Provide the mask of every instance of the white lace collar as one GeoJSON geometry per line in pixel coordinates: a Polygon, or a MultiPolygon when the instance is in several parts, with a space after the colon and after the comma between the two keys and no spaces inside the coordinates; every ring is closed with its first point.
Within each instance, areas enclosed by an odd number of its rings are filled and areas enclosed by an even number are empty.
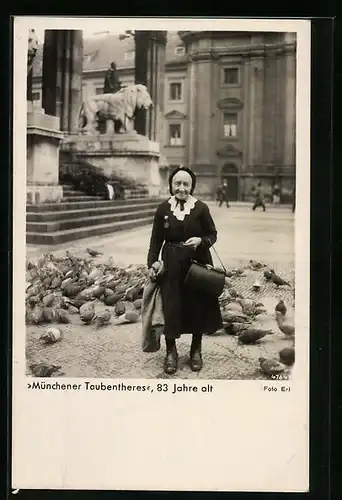
{"type": "Polygon", "coordinates": [[[194,207],[197,200],[197,199],[190,195],[187,200],[184,204],[184,210],[182,211],[180,210],[180,206],[175,197],[176,196],[172,196],[168,201],[170,205],[172,213],[178,220],[183,221],[186,215],[189,215],[191,211],[194,207]]]}

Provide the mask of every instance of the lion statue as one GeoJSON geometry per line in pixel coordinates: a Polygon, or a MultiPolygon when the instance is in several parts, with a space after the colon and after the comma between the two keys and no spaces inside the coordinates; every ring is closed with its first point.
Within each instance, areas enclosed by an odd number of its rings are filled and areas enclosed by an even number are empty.
{"type": "Polygon", "coordinates": [[[78,115],[78,122],[80,131],[88,134],[95,133],[97,118],[111,119],[115,122],[119,122],[120,126],[119,133],[131,132],[134,128],[134,123],[133,121],[136,109],[142,108],[147,109],[152,105],[152,101],[146,87],[141,84],[136,84],[125,87],[115,93],[109,93],[96,95],[83,102],[78,115]]]}

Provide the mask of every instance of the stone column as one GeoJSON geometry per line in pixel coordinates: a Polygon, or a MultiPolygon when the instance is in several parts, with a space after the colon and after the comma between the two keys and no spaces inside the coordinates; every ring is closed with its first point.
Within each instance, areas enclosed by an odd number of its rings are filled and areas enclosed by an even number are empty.
{"type": "Polygon", "coordinates": [[[82,75],[83,53],[83,39],[81,30],[46,30],[43,53],[43,82],[42,105],[47,114],[60,118],[60,124],[61,130],[69,133],[77,131],[77,116],[82,98],[82,75]]]}
{"type": "Polygon", "coordinates": [[[196,142],[196,110],[197,90],[196,86],[197,76],[197,67],[194,62],[190,61],[188,67],[188,108],[189,112],[188,139],[188,159],[189,165],[193,164],[195,160],[196,142]]]}
{"type": "Polygon", "coordinates": [[[213,111],[212,106],[212,81],[213,77],[212,64],[214,56],[210,49],[192,55],[192,60],[191,65],[195,65],[195,70],[196,78],[193,87],[195,86],[194,98],[191,102],[191,106],[195,108],[191,113],[192,118],[195,118],[195,130],[190,132],[195,134],[200,139],[196,142],[196,146],[192,148],[193,152],[192,164],[212,164],[212,143],[211,139],[212,115],[213,111]]]}
{"type": "Polygon", "coordinates": [[[164,92],[165,66],[165,53],[167,32],[163,31],[135,31],[135,83],[145,85],[150,93],[154,106],[147,111],[138,110],[135,121],[135,128],[139,134],[148,136],[152,141],[159,142],[163,136],[164,92]]]}
{"type": "Polygon", "coordinates": [[[245,59],[244,66],[243,99],[244,104],[243,121],[243,138],[242,142],[243,164],[243,169],[247,166],[252,164],[251,151],[253,149],[251,143],[253,141],[254,131],[254,125],[251,120],[252,113],[253,99],[254,98],[253,94],[251,72],[251,60],[248,54],[245,59]]]}
{"type": "Polygon", "coordinates": [[[284,133],[284,163],[286,166],[295,165],[295,156],[296,152],[295,148],[296,140],[296,58],[295,41],[292,33],[286,33],[285,38],[284,57],[285,75],[284,73],[285,85],[285,94],[284,133]]]}
{"type": "Polygon", "coordinates": [[[249,154],[248,156],[251,164],[261,164],[263,161],[263,153],[262,149],[263,139],[263,116],[264,94],[264,54],[263,50],[257,50],[253,49],[253,53],[251,54],[250,69],[250,92],[249,99],[250,107],[249,111],[250,129],[249,139],[250,143],[249,154]]]}

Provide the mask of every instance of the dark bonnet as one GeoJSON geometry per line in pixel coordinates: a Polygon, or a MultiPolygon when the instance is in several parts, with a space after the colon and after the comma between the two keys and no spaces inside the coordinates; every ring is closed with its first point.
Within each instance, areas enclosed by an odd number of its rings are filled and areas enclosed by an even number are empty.
{"type": "Polygon", "coordinates": [[[192,180],[192,185],[190,190],[190,194],[192,195],[194,191],[196,184],[196,177],[193,171],[190,169],[186,167],[178,167],[170,174],[169,179],[169,190],[171,195],[173,195],[172,186],[172,180],[173,178],[178,172],[183,171],[187,172],[190,176],[192,180]]]}

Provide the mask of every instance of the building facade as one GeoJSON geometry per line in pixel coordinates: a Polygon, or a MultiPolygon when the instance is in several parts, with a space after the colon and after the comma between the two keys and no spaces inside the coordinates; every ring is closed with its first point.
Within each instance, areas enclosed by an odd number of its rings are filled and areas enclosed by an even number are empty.
{"type": "MultiPolygon", "coordinates": [[[[252,186],[260,180],[269,193],[274,183],[279,184],[285,197],[291,196],[295,180],[296,94],[296,35],[292,33],[224,32],[193,32],[168,33],[164,89],[164,121],[162,129],[161,151],[171,169],[179,165],[188,165],[194,170],[198,178],[197,194],[212,198],[221,179],[227,178],[231,200],[249,199],[252,186]]],[[[104,75],[112,60],[116,62],[122,86],[134,83],[134,42],[132,38],[121,40],[119,36],[109,34],[84,40],[83,79],[83,99],[103,92],[104,75]]],[[[41,107],[41,58],[38,53],[33,71],[33,95],[34,105],[41,107]]]]}

